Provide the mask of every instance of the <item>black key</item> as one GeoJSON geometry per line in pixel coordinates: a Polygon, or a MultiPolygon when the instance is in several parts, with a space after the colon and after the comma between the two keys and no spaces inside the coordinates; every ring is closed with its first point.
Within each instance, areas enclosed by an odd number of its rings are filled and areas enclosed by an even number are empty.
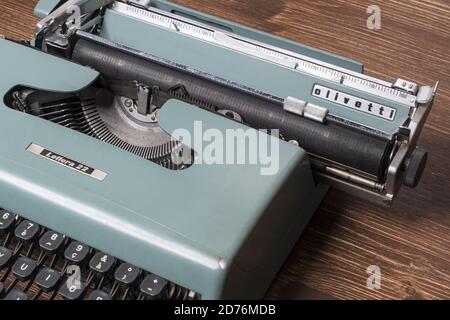
{"type": "Polygon", "coordinates": [[[112,300],[112,297],[108,294],[105,292],[101,290],[94,290],[89,296],[87,300],[112,300]]]}
{"type": "Polygon", "coordinates": [[[145,294],[148,297],[152,299],[157,299],[162,298],[166,290],[168,283],[168,281],[158,276],[151,274],[147,275],[141,284],[140,287],[141,292],[145,294]]]}
{"type": "Polygon", "coordinates": [[[55,270],[46,267],[39,271],[34,281],[39,288],[45,292],[47,292],[51,291],[55,288],[59,281],[61,277],[61,273],[55,270]]]}
{"type": "Polygon", "coordinates": [[[5,210],[0,210],[0,235],[5,233],[9,231],[13,226],[15,222],[17,217],[16,215],[5,210]]]}
{"type": "Polygon", "coordinates": [[[61,287],[59,291],[62,297],[67,300],[76,300],[82,298],[83,295],[86,289],[86,288],[84,284],[80,282],[72,281],[74,283],[70,283],[70,277],[69,280],[64,283],[61,287]]]}
{"type": "Polygon", "coordinates": [[[6,297],[5,296],[4,300],[28,300],[28,296],[23,292],[18,290],[13,289],[15,290],[10,291],[6,297]]]}
{"type": "Polygon", "coordinates": [[[57,252],[62,246],[64,242],[65,238],[65,236],[59,233],[52,231],[48,231],[44,233],[44,235],[40,238],[39,243],[40,247],[47,252],[52,254],[57,252]]]}
{"type": "Polygon", "coordinates": [[[0,246],[0,270],[8,266],[11,261],[12,255],[13,255],[12,251],[7,248],[0,246]]]}
{"type": "Polygon", "coordinates": [[[129,286],[133,284],[141,273],[140,269],[128,263],[122,263],[116,270],[114,274],[114,278],[120,283],[126,286],[129,286]]]}
{"type": "Polygon", "coordinates": [[[115,258],[107,254],[100,252],[99,252],[94,255],[90,261],[89,265],[91,269],[92,270],[98,273],[103,275],[109,272],[115,264],[116,260],[115,258]]]}
{"type": "Polygon", "coordinates": [[[12,272],[16,278],[17,278],[22,281],[25,281],[29,279],[33,274],[37,266],[37,262],[27,257],[19,257],[14,264],[12,268],[12,272]]]}
{"type": "Polygon", "coordinates": [[[79,265],[83,263],[89,255],[91,251],[90,247],[77,241],[72,241],[65,251],[64,254],[65,259],[72,263],[76,265],[79,265]]]}
{"type": "Polygon", "coordinates": [[[40,229],[39,225],[35,223],[28,220],[24,220],[16,227],[15,232],[15,236],[21,241],[25,242],[29,242],[33,240],[38,236],[39,230],[40,229]]]}

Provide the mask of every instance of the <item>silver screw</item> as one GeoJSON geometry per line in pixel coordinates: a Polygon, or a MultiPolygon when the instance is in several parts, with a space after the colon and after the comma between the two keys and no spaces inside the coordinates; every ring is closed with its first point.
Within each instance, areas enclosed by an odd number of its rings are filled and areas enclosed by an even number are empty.
{"type": "Polygon", "coordinates": [[[133,101],[130,99],[125,99],[125,100],[124,102],[126,107],[129,108],[133,106],[133,101]]]}

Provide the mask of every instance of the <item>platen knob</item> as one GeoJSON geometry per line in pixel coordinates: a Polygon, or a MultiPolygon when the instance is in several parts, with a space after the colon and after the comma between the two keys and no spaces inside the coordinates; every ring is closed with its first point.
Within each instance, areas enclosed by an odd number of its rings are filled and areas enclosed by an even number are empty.
{"type": "Polygon", "coordinates": [[[405,169],[404,183],[407,187],[414,188],[417,186],[421,178],[426,165],[428,156],[428,152],[420,148],[416,148],[411,154],[409,158],[406,162],[405,169]]]}

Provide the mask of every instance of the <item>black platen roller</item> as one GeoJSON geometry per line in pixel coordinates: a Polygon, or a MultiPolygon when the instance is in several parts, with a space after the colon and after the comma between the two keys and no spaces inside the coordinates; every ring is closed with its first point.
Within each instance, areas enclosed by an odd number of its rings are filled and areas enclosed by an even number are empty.
{"type": "Polygon", "coordinates": [[[384,179],[392,146],[391,141],[384,138],[359,131],[334,122],[329,121],[323,124],[286,112],[281,103],[277,103],[260,96],[253,95],[233,87],[222,84],[211,79],[193,74],[186,70],[175,68],[171,65],[156,61],[88,40],[81,39],[75,46],[72,59],[84,65],[90,66],[100,72],[105,78],[114,80],[137,81],[150,87],[157,86],[162,90],[167,92],[178,87],[184,88],[189,97],[223,109],[230,110],[240,114],[247,124],[257,129],[278,129],[286,138],[296,140],[308,153],[328,159],[375,176],[381,181],[384,179]]]}

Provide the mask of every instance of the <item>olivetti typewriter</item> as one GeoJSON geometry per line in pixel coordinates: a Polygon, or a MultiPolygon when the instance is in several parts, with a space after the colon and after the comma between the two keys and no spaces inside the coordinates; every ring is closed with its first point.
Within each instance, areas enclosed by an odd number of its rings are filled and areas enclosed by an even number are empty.
{"type": "Polygon", "coordinates": [[[416,142],[431,108],[437,85],[423,86],[400,79],[390,83],[366,76],[360,63],[254,30],[161,0],[41,0],[35,13],[42,18],[30,43],[0,39],[0,134],[0,276],[0,295],[6,299],[218,299],[261,298],[330,186],[389,206],[402,185],[416,187],[426,162],[427,153],[416,147],[416,142]],[[171,134],[180,128],[193,135],[199,122],[203,128],[224,132],[230,129],[254,133],[266,128],[267,141],[278,144],[278,169],[271,174],[261,174],[264,163],[228,164],[199,162],[201,147],[171,134]]]}

